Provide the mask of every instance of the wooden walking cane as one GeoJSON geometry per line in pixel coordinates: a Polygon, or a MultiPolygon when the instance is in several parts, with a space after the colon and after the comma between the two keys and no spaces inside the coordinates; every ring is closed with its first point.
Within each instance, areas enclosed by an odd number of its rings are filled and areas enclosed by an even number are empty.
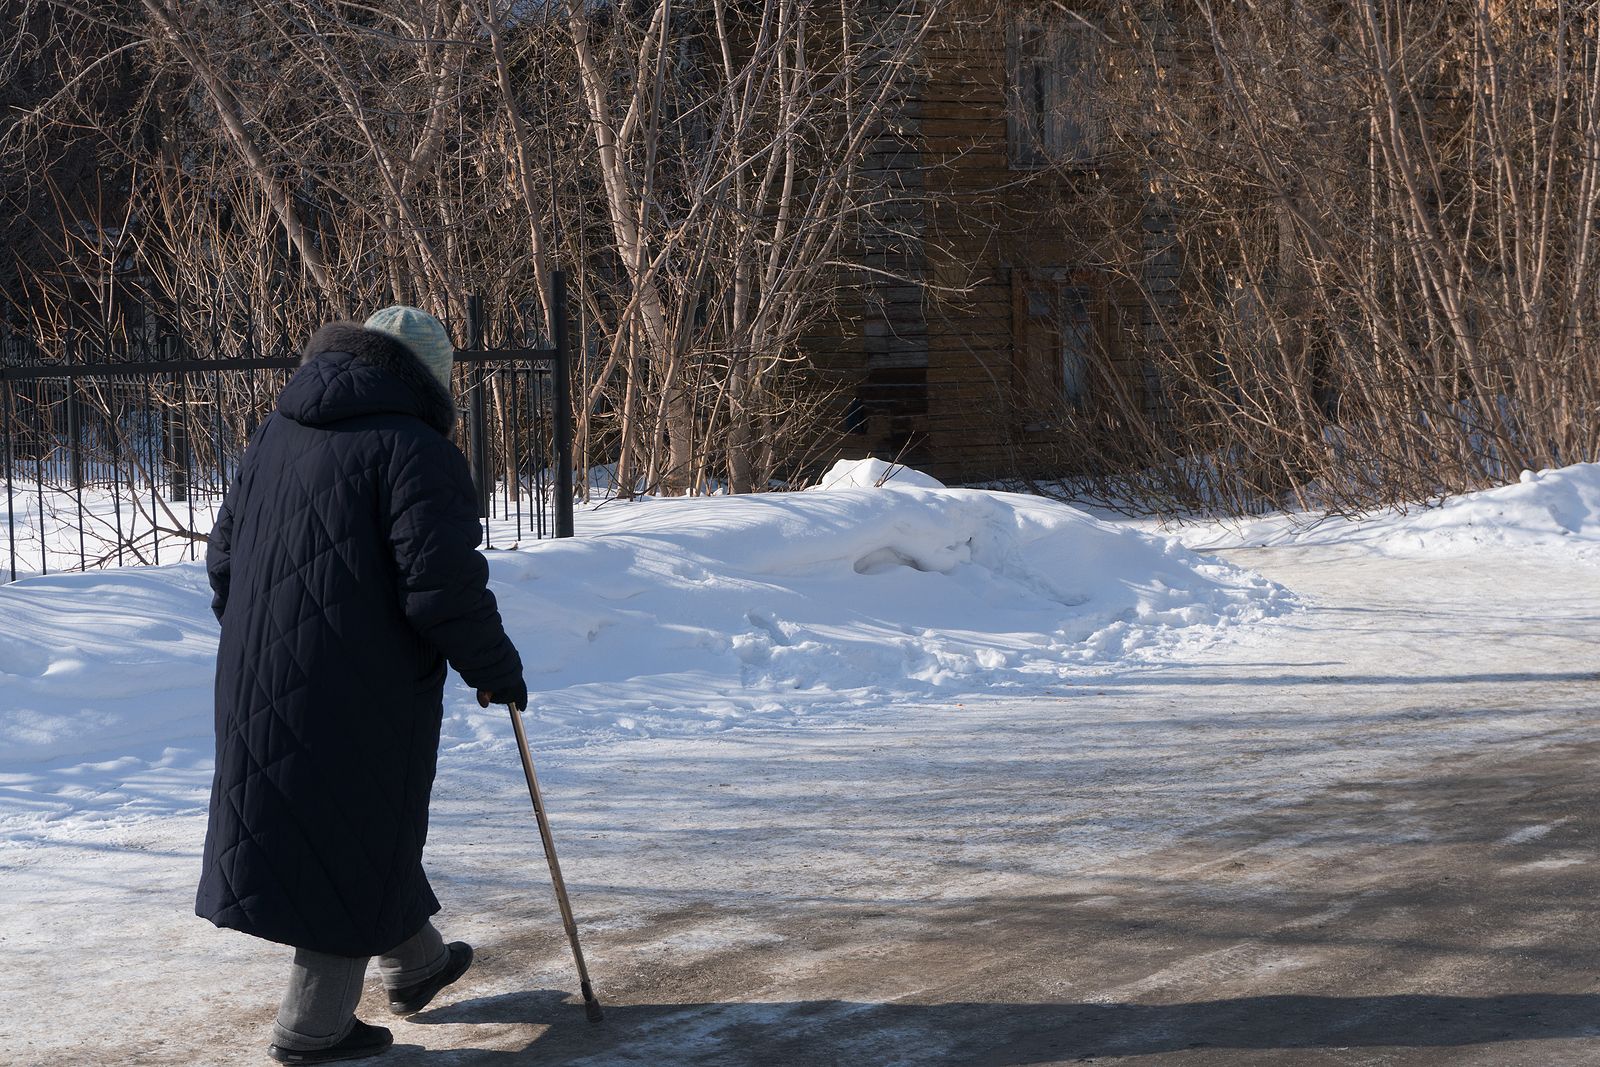
{"type": "Polygon", "coordinates": [[[557,857],[550,828],[525,732],[520,710],[513,704],[506,704],[509,710],[523,768],[550,872],[558,906],[576,965],[587,1018],[592,1023],[601,1022],[603,1014],[589,977],[580,945],[577,929],[557,857]]]}

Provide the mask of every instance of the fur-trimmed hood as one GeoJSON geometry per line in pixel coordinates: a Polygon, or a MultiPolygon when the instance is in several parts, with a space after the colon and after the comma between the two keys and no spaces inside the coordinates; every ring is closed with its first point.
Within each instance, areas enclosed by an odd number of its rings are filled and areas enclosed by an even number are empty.
{"type": "Polygon", "coordinates": [[[455,406],[447,390],[404,344],[379,332],[348,322],[337,322],[322,327],[305,346],[301,365],[279,397],[278,410],[285,416],[304,425],[319,426],[369,414],[392,413],[416,416],[442,434],[449,434],[455,422],[455,406]]]}

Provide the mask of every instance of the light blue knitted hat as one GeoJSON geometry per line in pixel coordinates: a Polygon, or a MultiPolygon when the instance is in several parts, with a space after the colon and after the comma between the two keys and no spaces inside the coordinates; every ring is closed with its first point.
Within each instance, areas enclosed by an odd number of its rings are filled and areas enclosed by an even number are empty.
{"type": "Polygon", "coordinates": [[[454,359],[454,346],[443,325],[433,316],[415,307],[396,305],[379,310],[366,320],[364,327],[383,333],[404,344],[449,392],[451,382],[451,372],[454,359]]]}

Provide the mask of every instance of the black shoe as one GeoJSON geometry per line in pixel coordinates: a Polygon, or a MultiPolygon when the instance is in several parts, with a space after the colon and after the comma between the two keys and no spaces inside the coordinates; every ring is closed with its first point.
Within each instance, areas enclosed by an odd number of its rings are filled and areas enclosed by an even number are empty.
{"type": "Polygon", "coordinates": [[[416,984],[388,991],[390,1011],[397,1015],[409,1015],[420,1011],[427,1006],[439,991],[458,980],[469,968],[473,958],[473,950],[466,942],[453,942],[448,945],[448,959],[443,968],[434,976],[416,984]]]}
{"type": "Polygon", "coordinates": [[[375,1026],[356,1020],[350,1033],[336,1045],[318,1050],[300,1050],[284,1048],[276,1044],[268,1045],[268,1055],[274,1060],[288,1064],[318,1064],[372,1057],[386,1051],[393,1043],[392,1033],[386,1028],[375,1026]]]}

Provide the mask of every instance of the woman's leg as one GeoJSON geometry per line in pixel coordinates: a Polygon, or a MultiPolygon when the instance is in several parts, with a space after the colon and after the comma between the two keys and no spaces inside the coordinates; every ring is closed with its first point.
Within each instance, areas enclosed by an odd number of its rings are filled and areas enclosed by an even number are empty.
{"type": "Polygon", "coordinates": [[[393,990],[413,986],[438,974],[449,963],[449,953],[440,935],[430,922],[425,922],[424,926],[415,934],[378,958],[378,968],[386,989],[393,990]]]}
{"type": "Polygon", "coordinates": [[[336,1045],[349,1034],[354,1025],[356,1008],[361,998],[363,979],[368,961],[366,957],[346,957],[297,948],[288,986],[273,1029],[273,1043],[283,1048],[298,1051],[320,1050],[336,1045]]]}

